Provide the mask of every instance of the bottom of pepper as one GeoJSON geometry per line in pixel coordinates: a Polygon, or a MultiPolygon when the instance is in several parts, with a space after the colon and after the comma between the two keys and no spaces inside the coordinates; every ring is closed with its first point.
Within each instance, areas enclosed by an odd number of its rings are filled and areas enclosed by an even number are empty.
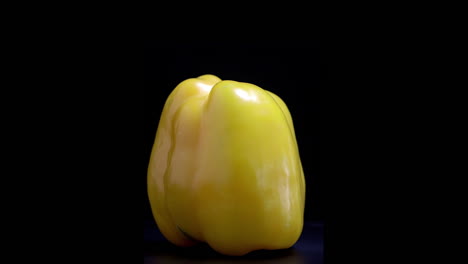
{"type": "Polygon", "coordinates": [[[201,242],[197,240],[188,234],[178,226],[177,225],[178,230],[188,239],[195,242],[201,242]]]}

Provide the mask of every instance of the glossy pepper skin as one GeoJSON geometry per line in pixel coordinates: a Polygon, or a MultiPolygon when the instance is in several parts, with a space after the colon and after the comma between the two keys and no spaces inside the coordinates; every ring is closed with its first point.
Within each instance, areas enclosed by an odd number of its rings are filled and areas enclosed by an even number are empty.
{"type": "Polygon", "coordinates": [[[234,256],[241,256],[255,250],[271,250],[288,248],[294,245],[302,233],[305,198],[305,182],[291,115],[285,103],[277,96],[253,84],[220,79],[213,75],[208,74],[182,81],[168,97],[162,112],[148,168],[148,192],[154,218],[162,234],[172,243],[179,246],[190,246],[200,242],[206,242],[219,253],[234,256]]]}

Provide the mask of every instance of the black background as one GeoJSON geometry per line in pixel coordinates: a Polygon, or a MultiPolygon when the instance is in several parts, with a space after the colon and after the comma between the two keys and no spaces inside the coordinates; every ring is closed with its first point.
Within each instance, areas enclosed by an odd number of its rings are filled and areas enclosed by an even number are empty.
{"type": "Polygon", "coordinates": [[[284,100],[290,110],[293,120],[302,163],[306,181],[306,197],[305,220],[316,221],[324,221],[324,216],[320,169],[320,92],[327,80],[327,59],[319,41],[263,41],[251,42],[247,40],[242,42],[222,41],[174,42],[145,41],[144,59],[144,152],[141,167],[141,178],[143,189],[144,217],[145,221],[152,219],[146,188],[146,171],[159,120],[166,98],[178,83],[188,78],[196,77],[205,74],[213,74],[224,80],[233,80],[252,83],[276,94],[284,100]]]}
{"type": "MultiPolygon", "coordinates": [[[[447,82],[454,74],[446,74],[445,69],[459,68],[440,58],[450,57],[450,51],[434,39],[434,27],[427,27],[427,35],[420,36],[423,19],[411,15],[414,25],[374,11],[372,19],[362,18],[345,9],[349,17],[330,16],[321,24],[335,23],[337,27],[324,30],[329,36],[320,36],[309,29],[299,31],[296,24],[282,28],[312,39],[307,41],[291,40],[290,36],[280,37],[276,27],[271,28],[278,40],[253,42],[244,34],[226,34],[226,42],[219,40],[220,32],[209,33],[198,27],[192,43],[184,31],[170,30],[182,40],[170,42],[155,27],[145,33],[160,38],[153,41],[141,42],[132,34],[141,25],[117,27],[113,33],[109,33],[109,18],[102,24],[90,23],[87,31],[81,29],[83,20],[72,18],[81,30],[74,30],[64,23],[42,26],[35,35],[23,34],[28,39],[17,41],[17,50],[7,50],[17,64],[21,65],[19,80],[30,82],[19,89],[5,89],[21,93],[21,102],[8,109],[18,124],[4,128],[24,127],[21,139],[5,138],[13,144],[21,161],[15,168],[17,173],[5,173],[4,180],[15,179],[20,181],[19,202],[27,195],[26,204],[17,204],[11,196],[6,204],[14,206],[16,212],[4,215],[17,223],[23,220],[18,228],[6,228],[18,241],[8,240],[10,244],[21,245],[20,256],[37,258],[42,253],[62,254],[69,260],[83,257],[108,264],[110,257],[121,261],[124,256],[141,258],[141,254],[130,252],[141,239],[140,218],[141,193],[144,194],[144,219],[150,219],[145,189],[141,192],[148,164],[149,154],[163,103],[170,91],[182,80],[211,72],[222,78],[251,82],[276,93],[285,100],[293,116],[308,186],[306,219],[325,219],[326,262],[342,258],[337,264],[351,261],[375,263],[390,259],[400,262],[425,257],[433,258],[446,246],[458,241],[440,234],[459,234],[459,230],[447,232],[454,218],[448,216],[448,206],[460,199],[449,196],[461,194],[450,188],[460,185],[445,179],[451,172],[442,157],[452,153],[434,148],[447,138],[438,131],[454,132],[440,119],[453,116],[451,109],[442,107],[449,101],[451,107],[461,105],[451,101],[455,96],[443,97],[447,82]],[[47,30],[60,25],[64,28],[46,34],[47,30]],[[69,245],[77,241],[87,241],[77,247],[69,245]],[[54,244],[44,243],[43,237],[48,237],[54,244]],[[327,39],[328,43],[318,42],[316,38],[327,39]],[[144,131],[140,130],[143,115],[144,131]],[[385,23],[374,20],[380,16],[385,23]],[[141,137],[145,147],[141,152],[141,137]],[[27,114],[17,117],[14,112],[27,114]]],[[[443,256],[444,262],[453,253],[452,249],[443,256]]],[[[175,24],[164,20],[164,27],[175,24]]],[[[5,182],[5,189],[14,187],[5,182]]],[[[312,16],[298,16],[308,20],[312,16]]]]}

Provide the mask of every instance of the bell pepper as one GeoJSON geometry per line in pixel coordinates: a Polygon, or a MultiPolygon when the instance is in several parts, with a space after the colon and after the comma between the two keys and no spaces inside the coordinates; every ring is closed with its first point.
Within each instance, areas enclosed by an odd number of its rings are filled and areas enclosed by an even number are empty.
{"type": "Polygon", "coordinates": [[[165,238],[177,246],[186,247],[205,241],[213,250],[225,255],[240,256],[256,250],[274,250],[292,247],[300,237],[303,226],[305,195],[305,181],[293,124],[290,112],[280,97],[253,84],[220,79],[210,73],[196,78],[186,79],[177,85],[167,98],[160,117],[148,169],[148,193],[153,215],[158,227],[165,238]]]}

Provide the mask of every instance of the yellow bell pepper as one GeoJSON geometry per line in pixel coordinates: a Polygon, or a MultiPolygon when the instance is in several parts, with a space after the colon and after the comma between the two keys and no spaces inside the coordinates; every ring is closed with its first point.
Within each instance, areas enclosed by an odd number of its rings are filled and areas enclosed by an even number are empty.
{"type": "Polygon", "coordinates": [[[205,242],[216,251],[225,255],[240,256],[259,249],[275,250],[292,247],[300,237],[303,226],[305,195],[305,182],[291,115],[285,103],[276,95],[253,84],[220,79],[213,75],[208,74],[185,80],[176,86],[167,99],[160,118],[148,170],[148,193],[153,215],[162,234],[172,243],[183,247],[205,242]]]}

